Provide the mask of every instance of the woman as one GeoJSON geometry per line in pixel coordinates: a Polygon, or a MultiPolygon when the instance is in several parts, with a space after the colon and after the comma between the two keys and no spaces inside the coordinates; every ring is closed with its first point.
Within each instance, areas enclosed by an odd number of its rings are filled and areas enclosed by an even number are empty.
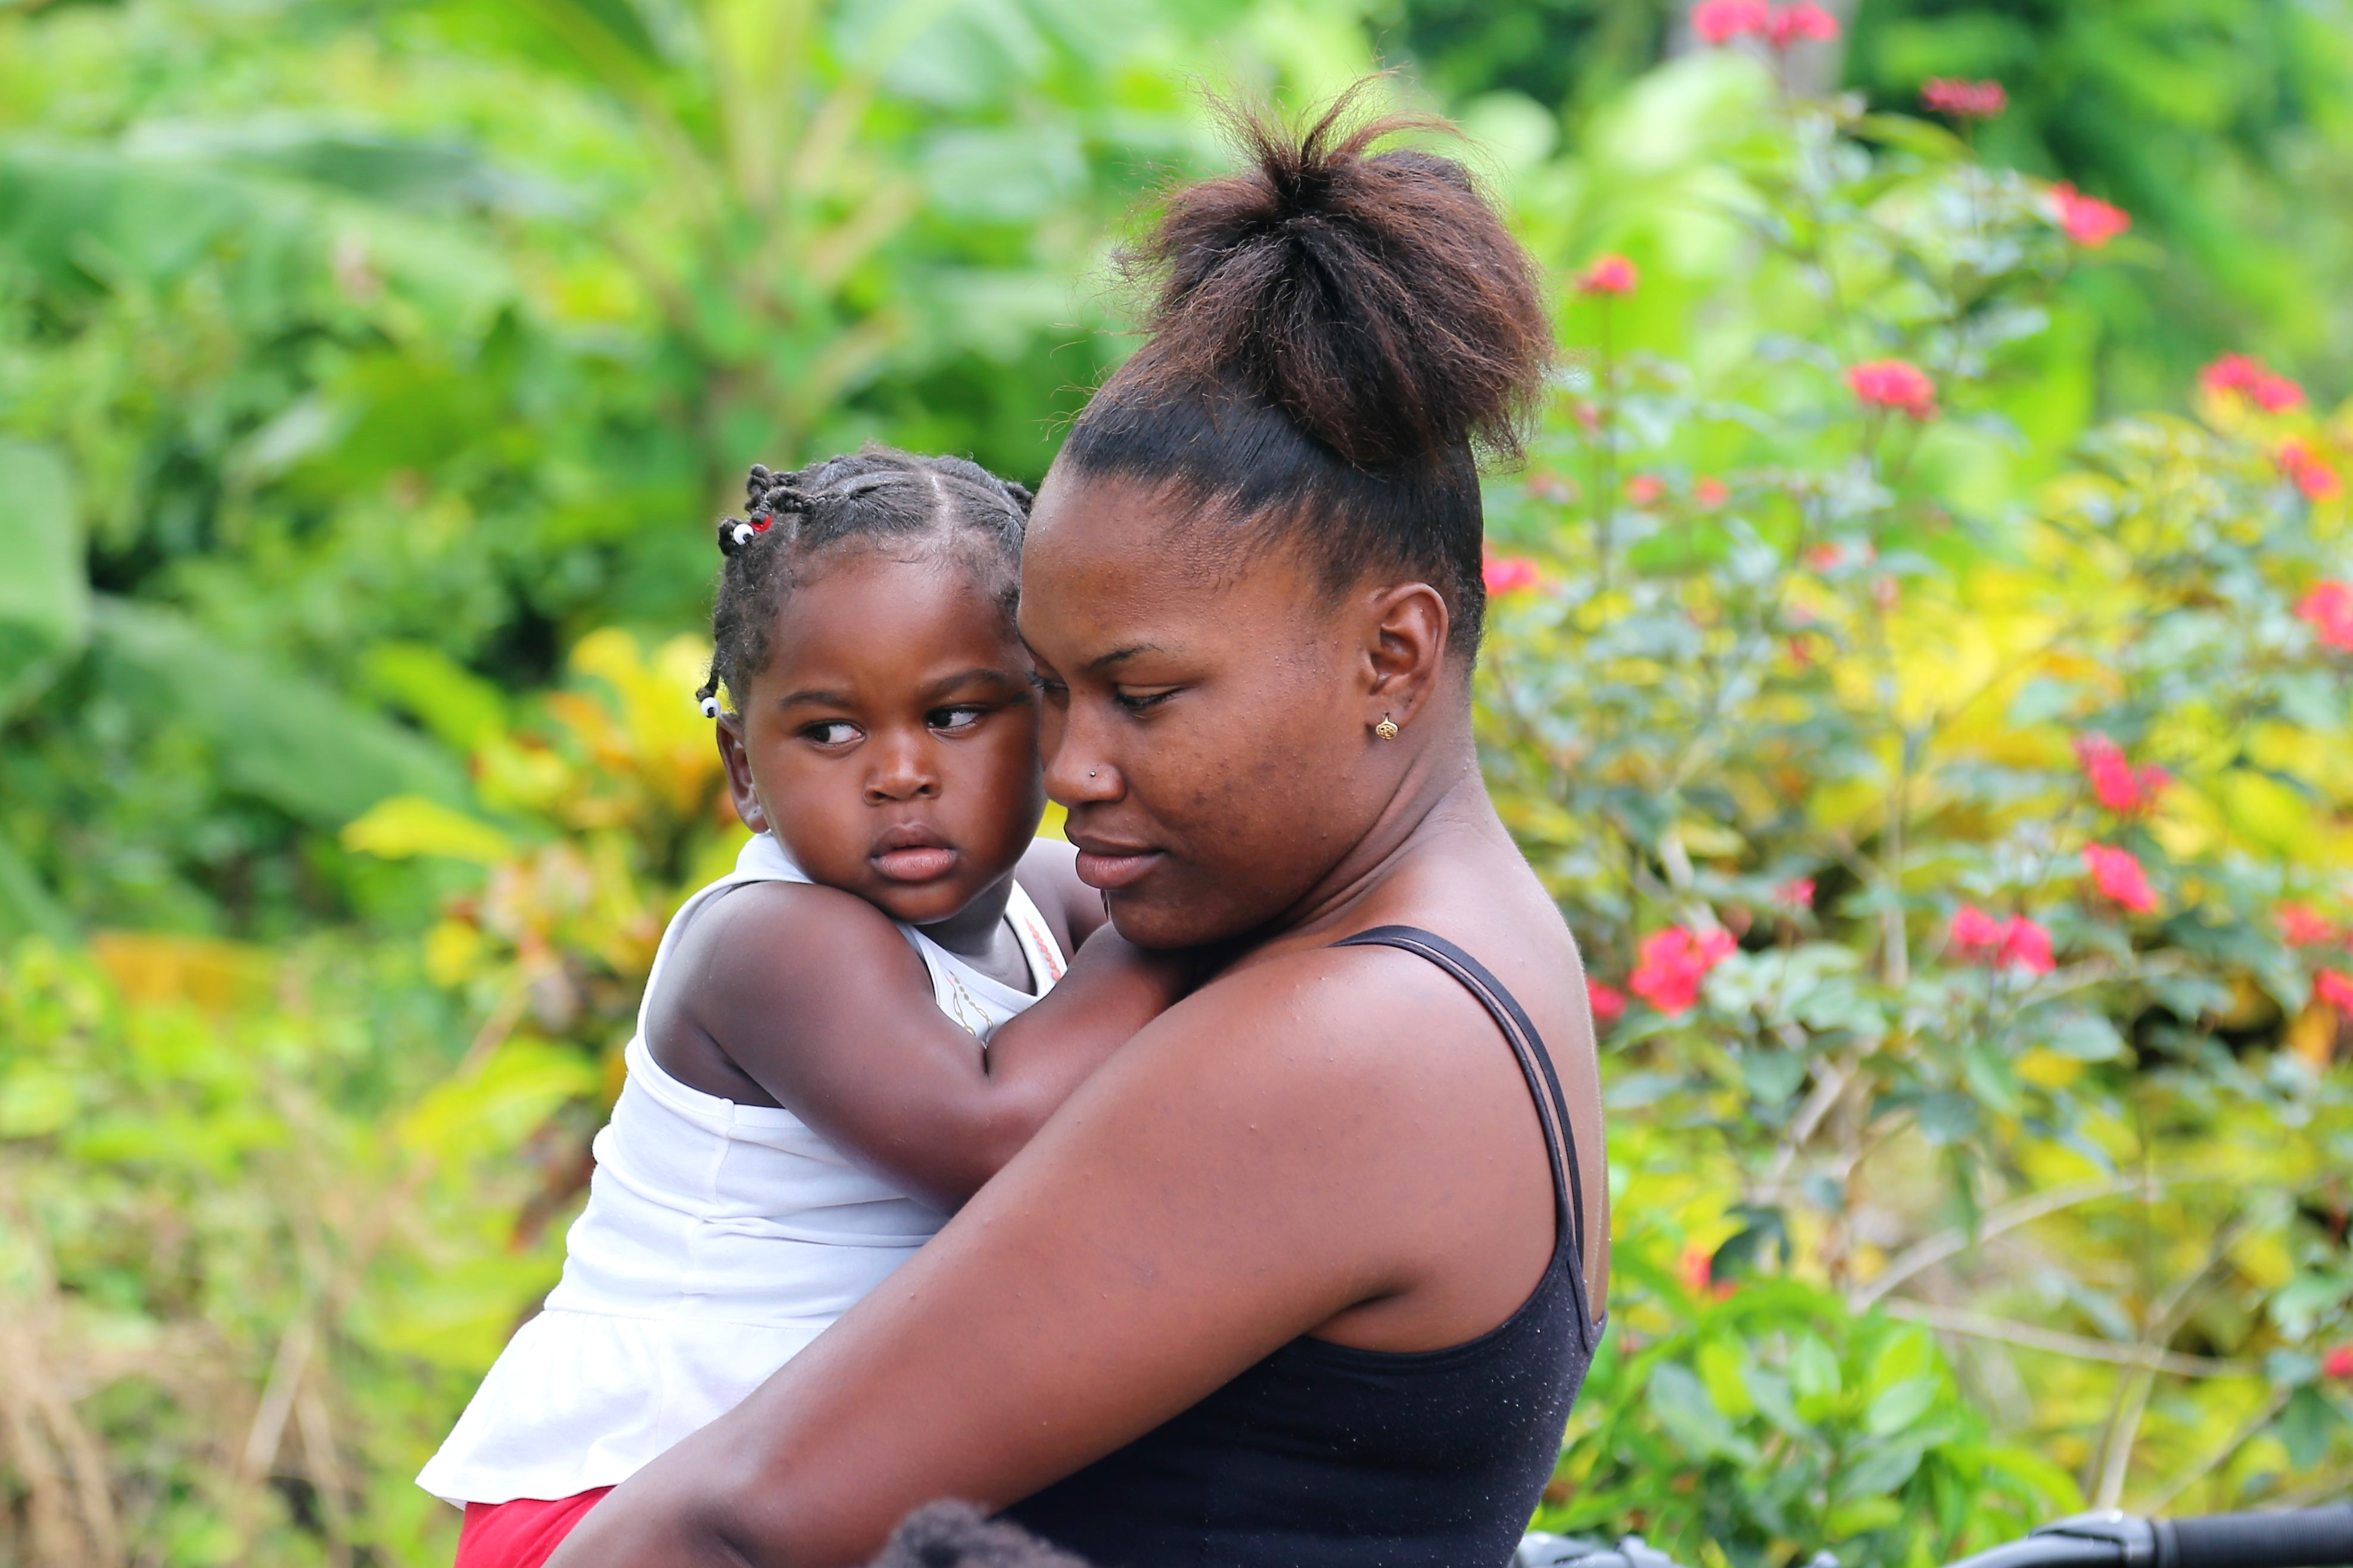
{"type": "Polygon", "coordinates": [[[1161,280],[1149,341],[1077,420],[1036,504],[1024,556],[1021,619],[1046,700],[1050,787],[1120,931],[1142,945],[1225,951],[1218,975],[1124,1046],[914,1259],[744,1404],[614,1491],[550,1562],[557,1568],[859,1563],[908,1509],[940,1495],[970,1498],[1106,1566],[1503,1564],[1534,1507],[1595,1343],[1608,1260],[1599,1091],[1582,977],[1571,937],[1488,803],[1472,752],[1469,687],[1483,605],[1476,447],[1504,450],[1546,367],[1549,337],[1528,264],[1457,163],[1420,152],[1368,150],[1395,121],[1347,130],[1345,101],[1302,139],[1244,124],[1254,167],[1179,193],[1140,256],[1161,280]]]}

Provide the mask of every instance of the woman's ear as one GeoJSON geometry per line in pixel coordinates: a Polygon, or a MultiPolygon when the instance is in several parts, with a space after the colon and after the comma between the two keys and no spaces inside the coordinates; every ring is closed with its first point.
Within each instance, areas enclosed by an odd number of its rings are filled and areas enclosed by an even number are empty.
{"type": "Polygon", "coordinates": [[[1402,729],[1425,704],[1442,676],[1448,655],[1451,616],[1443,596],[1430,584],[1417,582],[1386,586],[1370,595],[1364,647],[1367,675],[1365,722],[1370,731],[1387,738],[1395,732],[1381,730],[1384,723],[1402,729]]]}
{"type": "Polygon", "coordinates": [[[734,808],[743,824],[754,834],[768,830],[769,826],[756,791],[743,733],[741,719],[733,714],[722,714],[714,724],[716,742],[726,772],[734,808]]]}

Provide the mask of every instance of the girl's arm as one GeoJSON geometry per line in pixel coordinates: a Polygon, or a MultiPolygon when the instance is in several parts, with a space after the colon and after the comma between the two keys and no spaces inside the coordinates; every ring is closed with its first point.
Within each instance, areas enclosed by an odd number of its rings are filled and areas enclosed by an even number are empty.
{"type": "Polygon", "coordinates": [[[865,900],[829,888],[769,882],[740,888],[716,902],[695,923],[681,964],[686,985],[664,987],[675,1001],[649,1016],[649,1042],[666,1062],[681,1046],[708,1058],[712,1047],[759,1088],[839,1146],[946,1210],[959,1206],[1029,1141],[1047,1117],[1106,1057],[1181,994],[1191,975],[1187,960],[1142,953],[1104,927],[1078,952],[1066,976],[1043,999],[997,1030],[986,1058],[973,1037],[938,1010],[927,969],[897,927],[865,900]]]}
{"type": "Polygon", "coordinates": [[[1417,960],[1354,950],[1247,969],[1214,983],[1158,1019],[1089,1081],[1030,1146],[908,1262],[735,1409],[650,1464],[589,1512],[547,1568],[832,1568],[865,1561],[903,1513],[940,1496],[1001,1507],[1035,1491],[1180,1413],[1291,1339],[1310,1331],[1376,1350],[1435,1348],[1469,1340],[1508,1316],[1541,1277],[1553,1244],[1551,1178],[1535,1112],[1507,1048],[1466,994],[1417,960]]]}

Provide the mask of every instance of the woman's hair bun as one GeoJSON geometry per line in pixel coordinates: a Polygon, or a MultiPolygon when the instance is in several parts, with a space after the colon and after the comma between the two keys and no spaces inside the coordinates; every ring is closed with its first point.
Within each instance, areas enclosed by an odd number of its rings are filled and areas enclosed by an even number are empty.
{"type": "Polygon", "coordinates": [[[1403,131],[1452,132],[1446,121],[1420,115],[1365,116],[1357,106],[1377,77],[1354,86],[1302,132],[1265,113],[1222,104],[1218,110],[1249,162],[1240,173],[1180,187],[1147,234],[1123,255],[1123,270],[1151,289],[1150,342],[1122,379],[1219,386],[1282,408],[1300,429],[1352,463],[1377,468],[1469,445],[1510,457],[1552,357],[1551,335],[1532,264],[1461,163],[1414,148],[1369,151],[1380,140],[1403,131]]]}

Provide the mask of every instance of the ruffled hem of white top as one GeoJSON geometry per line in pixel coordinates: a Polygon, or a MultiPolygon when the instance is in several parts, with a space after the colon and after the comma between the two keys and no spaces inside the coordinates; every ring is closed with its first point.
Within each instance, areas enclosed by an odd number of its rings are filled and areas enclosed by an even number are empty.
{"type": "MultiPolygon", "coordinates": [[[[671,1079],[643,1044],[641,1013],[622,1097],[595,1145],[598,1163],[586,1207],[568,1233],[564,1277],[544,1310],[516,1332],[417,1483],[450,1503],[563,1498],[619,1482],[688,1435],[731,1409],[912,1253],[944,1217],[845,1156],[786,1109],[739,1106],[671,1079]]],[[[980,1039],[1036,999],[981,974],[911,928],[902,926],[932,973],[936,1002],[980,1039]]],[[[666,931],[647,981],[650,996],[681,931],[723,889],[755,880],[807,881],[771,836],[758,836],[745,847],[735,871],[690,898],[666,931]]],[[[1041,994],[1062,973],[1063,959],[1036,907],[1017,886],[1008,913],[1041,994]]]]}

